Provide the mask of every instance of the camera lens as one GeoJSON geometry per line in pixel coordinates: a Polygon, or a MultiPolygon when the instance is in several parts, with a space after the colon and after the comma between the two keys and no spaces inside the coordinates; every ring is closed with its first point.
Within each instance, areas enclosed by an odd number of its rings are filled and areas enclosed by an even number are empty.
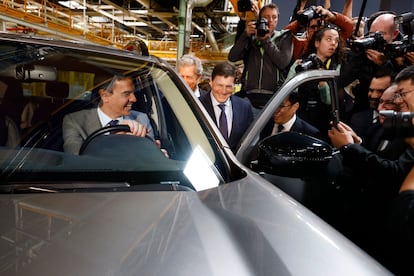
{"type": "Polygon", "coordinates": [[[268,27],[268,23],[266,19],[264,18],[259,18],[256,22],[256,27],[257,35],[261,37],[265,36],[268,32],[269,33],[268,27]]]}

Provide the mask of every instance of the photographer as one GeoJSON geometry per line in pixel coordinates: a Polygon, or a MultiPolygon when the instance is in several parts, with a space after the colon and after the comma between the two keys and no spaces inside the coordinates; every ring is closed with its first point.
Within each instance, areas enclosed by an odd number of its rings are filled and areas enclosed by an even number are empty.
{"type": "MultiPolygon", "coordinates": [[[[337,29],[331,25],[323,27],[314,34],[311,39],[307,50],[302,59],[296,60],[290,68],[287,79],[289,79],[299,72],[311,69],[320,69],[339,70],[343,59],[343,42],[337,29]]],[[[308,85],[304,85],[299,88],[299,96],[300,108],[298,111],[299,116],[319,129],[323,135],[323,138],[327,139],[326,134],[329,127],[331,108],[331,102],[330,87],[324,82],[312,83],[308,85]]]]}
{"type": "MultiPolygon", "coordinates": [[[[356,134],[347,126],[341,123],[336,127],[332,127],[328,134],[334,146],[340,150],[342,161],[346,173],[339,176],[337,181],[343,181],[342,187],[346,190],[346,197],[344,205],[347,209],[341,222],[344,231],[355,242],[375,257],[382,258],[385,253],[379,246],[382,239],[378,230],[384,229],[385,211],[392,198],[397,195],[402,183],[414,164],[414,137],[405,137],[405,142],[410,146],[395,160],[384,158],[354,142],[356,134]]],[[[394,79],[398,86],[393,98],[399,110],[414,112],[414,88],[414,66],[409,66],[400,72],[394,79]]],[[[411,123],[410,128],[414,128],[411,123]]]]}
{"type": "Polygon", "coordinates": [[[289,30],[294,34],[297,34],[305,26],[305,32],[299,37],[295,37],[293,41],[294,46],[293,55],[293,60],[295,60],[302,56],[306,51],[310,40],[315,32],[328,23],[336,25],[339,29],[340,36],[344,41],[352,35],[353,27],[352,20],[346,16],[340,13],[331,11],[321,6],[311,6],[298,13],[297,19],[288,24],[284,29],[289,30]]]}
{"type": "Polygon", "coordinates": [[[259,20],[247,22],[246,28],[229,52],[228,59],[233,62],[243,60],[244,64],[244,77],[242,85],[242,91],[237,94],[245,94],[256,108],[262,108],[276,91],[283,82],[285,78],[284,69],[288,66],[292,56],[292,38],[290,32],[280,32],[275,30],[277,25],[279,13],[278,7],[274,4],[267,4],[259,11],[259,20]]]}
{"type": "Polygon", "coordinates": [[[345,117],[349,118],[352,113],[363,110],[369,107],[369,103],[366,92],[369,88],[370,81],[378,70],[393,71],[397,73],[400,69],[395,60],[391,60],[384,55],[383,51],[385,44],[401,39],[401,35],[398,29],[398,25],[394,23],[394,19],[395,15],[391,13],[385,13],[376,17],[370,26],[367,44],[363,39],[361,43],[356,40],[347,55],[347,62],[342,66],[339,84],[347,92],[344,100],[344,104],[348,112],[345,117]]]}
{"type": "MultiPolygon", "coordinates": [[[[391,248],[387,248],[390,253],[386,256],[391,270],[399,275],[412,275],[412,270],[411,262],[413,255],[412,251],[414,244],[414,237],[413,233],[414,221],[414,210],[413,206],[414,200],[414,170],[412,165],[408,174],[402,183],[398,195],[391,206],[388,219],[388,244],[391,248]]],[[[402,70],[395,79],[398,83],[398,91],[394,97],[394,103],[397,104],[402,112],[409,112],[409,119],[405,118],[404,121],[408,133],[412,133],[414,126],[413,114],[414,110],[414,95],[410,92],[414,91],[414,64],[402,70]]],[[[412,149],[414,146],[414,137],[406,137],[405,140],[412,149]]],[[[402,121],[403,116],[397,116],[402,121]]],[[[398,125],[403,125],[400,121],[398,125]]],[[[396,183],[400,184],[401,182],[396,183]]]]}

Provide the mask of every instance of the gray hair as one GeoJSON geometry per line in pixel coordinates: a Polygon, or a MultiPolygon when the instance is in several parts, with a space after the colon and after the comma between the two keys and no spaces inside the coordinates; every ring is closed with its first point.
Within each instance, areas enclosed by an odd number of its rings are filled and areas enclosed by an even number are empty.
{"type": "Polygon", "coordinates": [[[178,61],[177,68],[181,67],[182,66],[195,66],[197,75],[202,75],[203,73],[203,68],[201,60],[197,57],[196,56],[189,54],[185,54],[187,55],[183,55],[178,61]]]}

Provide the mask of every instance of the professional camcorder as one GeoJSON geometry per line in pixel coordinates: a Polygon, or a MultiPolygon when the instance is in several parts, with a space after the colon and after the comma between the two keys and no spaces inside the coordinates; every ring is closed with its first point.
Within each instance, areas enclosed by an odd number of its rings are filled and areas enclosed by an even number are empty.
{"type": "Polygon", "coordinates": [[[317,69],[321,68],[321,64],[322,65],[320,60],[315,53],[311,54],[307,57],[307,58],[303,60],[301,64],[298,64],[295,68],[296,73],[304,71],[311,69],[317,69]]]}
{"type": "Polygon", "coordinates": [[[237,8],[239,12],[242,12],[251,11],[252,7],[252,5],[251,0],[239,0],[237,3],[237,8]]]}
{"type": "Polygon", "coordinates": [[[414,50],[413,35],[414,31],[414,14],[410,12],[399,15],[394,18],[394,23],[401,25],[404,33],[404,37],[399,41],[394,41],[388,44],[384,39],[382,34],[378,32],[366,35],[364,38],[355,40],[350,42],[350,46],[352,51],[357,53],[361,53],[368,49],[373,49],[380,52],[384,53],[386,57],[391,59],[404,56],[408,52],[413,52],[414,50]]]}
{"type": "Polygon", "coordinates": [[[410,12],[396,16],[393,23],[401,25],[404,33],[404,38],[400,41],[395,41],[386,45],[384,54],[390,58],[394,58],[404,56],[408,52],[413,52],[414,50],[413,35],[414,31],[414,14],[410,12]]]}
{"type": "Polygon", "coordinates": [[[302,12],[302,13],[298,15],[298,20],[302,25],[306,25],[313,19],[322,17],[322,15],[316,12],[316,6],[311,6],[307,8],[302,12]]]}
{"type": "Polygon", "coordinates": [[[386,56],[389,58],[395,58],[404,56],[407,52],[413,52],[414,50],[414,44],[407,39],[403,39],[402,41],[396,41],[385,45],[384,54],[386,56]]]}
{"type": "Polygon", "coordinates": [[[411,43],[414,30],[414,14],[411,12],[407,12],[409,13],[404,13],[399,15],[394,18],[394,22],[395,24],[399,24],[402,26],[403,32],[404,34],[408,36],[408,39],[411,43]]]}
{"type": "Polygon", "coordinates": [[[354,40],[350,42],[350,46],[352,51],[357,53],[361,53],[366,51],[368,49],[372,49],[380,52],[384,52],[387,43],[380,32],[376,32],[367,35],[363,38],[354,40]]]}
{"type": "Polygon", "coordinates": [[[414,113],[410,112],[398,112],[391,110],[383,110],[385,111],[380,111],[380,115],[384,116],[385,118],[383,125],[384,130],[385,134],[398,137],[414,137],[414,125],[412,124],[412,120],[414,117],[414,113]]]}
{"type": "Polygon", "coordinates": [[[259,18],[256,22],[255,24],[256,26],[257,35],[261,37],[265,36],[269,32],[267,19],[265,18],[259,18]]]}

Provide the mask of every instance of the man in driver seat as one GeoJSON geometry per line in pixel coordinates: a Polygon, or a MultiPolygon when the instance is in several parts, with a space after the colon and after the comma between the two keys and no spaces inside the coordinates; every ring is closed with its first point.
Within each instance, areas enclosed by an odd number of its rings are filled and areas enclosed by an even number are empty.
{"type": "Polygon", "coordinates": [[[128,134],[142,137],[149,136],[154,139],[154,134],[148,116],[144,113],[131,110],[132,104],[136,102],[136,98],[134,94],[135,88],[133,81],[130,77],[119,75],[115,75],[107,86],[99,90],[100,102],[98,108],[83,110],[69,114],[64,117],[63,124],[64,151],[68,153],[78,154],[81,147],[86,138],[95,131],[103,127],[110,125],[123,124],[129,126],[131,131],[128,134]]]}

